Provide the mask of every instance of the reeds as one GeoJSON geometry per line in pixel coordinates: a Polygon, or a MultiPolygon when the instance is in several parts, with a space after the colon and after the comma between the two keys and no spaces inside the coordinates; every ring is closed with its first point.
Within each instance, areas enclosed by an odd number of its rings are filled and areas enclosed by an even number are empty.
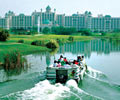
{"type": "Polygon", "coordinates": [[[10,53],[9,54],[5,55],[4,59],[4,63],[3,64],[5,70],[9,70],[17,68],[22,68],[26,66],[27,66],[27,60],[23,57],[22,56],[20,53],[21,52],[15,51],[10,53]]]}

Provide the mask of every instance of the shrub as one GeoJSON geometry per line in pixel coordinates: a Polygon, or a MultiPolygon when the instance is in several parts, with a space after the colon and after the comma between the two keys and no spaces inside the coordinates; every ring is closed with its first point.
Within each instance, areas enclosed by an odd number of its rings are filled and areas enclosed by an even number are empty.
{"type": "Polygon", "coordinates": [[[18,40],[18,43],[24,43],[24,40],[18,40]]]}
{"type": "Polygon", "coordinates": [[[71,42],[73,42],[74,41],[74,37],[71,36],[67,39],[71,42]]]}
{"type": "Polygon", "coordinates": [[[21,68],[25,66],[26,64],[27,66],[27,62],[25,58],[23,57],[22,56],[18,51],[14,51],[16,52],[13,52],[9,54],[5,55],[4,60],[4,61],[3,65],[5,70],[9,70],[17,68],[21,68]]]}
{"type": "Polygon", "coordinates": [[[49,27],[45,27],[42,32],[45,34],[48,34],[50,32],[50,28],[49,27]]]}
{"type": "Polygon", "coordinates": [[[101,35],[104,36],[106,35],[106,32],[101,32],[101,35]]]}
{"type": "Polygon", "coordinates": [[[53,40],[49,41],[46,45],[47,48],[54,49],[59,47],[59,45],[56,40],[53,40]]]}
{"type": "Polygon", "coordinates": [[[92,35],[92,31],[91,33],[90,29],[83,29],[80,31],[78,32],[81,32],[81,35],[85,35],[88,36],[92,35]]]}
{"type": "Polygon", "coordinates": [[[9,36],[9,34],[8,30],[2,29],[1,27],[0,32],[0,41],[6,41],[9,36]]]}
{"type": "Polygon", "coordinates": [[[57,38],[56,40],[58,44],[63,44],[63,41],[61,39],[57,38]]]}
{"type": "Polygon", "coordinates": [[[34,41],[30,44],[32,45],[41,46],[45,46],[45,42],[42,40],[38,40],[34,41]]]}

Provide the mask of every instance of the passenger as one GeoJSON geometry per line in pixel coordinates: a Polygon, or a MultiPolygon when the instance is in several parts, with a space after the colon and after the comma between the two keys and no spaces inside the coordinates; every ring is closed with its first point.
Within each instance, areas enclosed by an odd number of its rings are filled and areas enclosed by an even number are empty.
{"type": "Polygon", "coordinates": [[[82,61],[85,61],[85,59],[83,55],[82,57],[82,61]]]}
{"type": "Polygon", "coordinates": [[[79,64],[76,59],[75,61],[74,59],[73,64],[79,65],[77,64],[79,64]]]}
{"type": "Polygon", "coordinates": [[[53,67],[57,67],[57,61],[55,59],[54,62],[53,67]]]}
{"type": "Polygon", "coordinates": [[[82,61],[83,60],[81,55],[80,57],[80,61],[82,61]]]}
{"type": "Polygon", "coordinates": [[[75,60],[74,59],[73,64],[71,64],[71,68],[72,66],[73,68],[78,66],[75,64],[75,60]]]}
{"type": "Polygon", "coordinates": [[[63,58],[62,54],[61,56],[60,54],[60,58],[63,58]]]}
{"type": "Polygon", "coordinates": [[[80,64],[80,60],[81,62],[80,56],[77,56],[77,61],[79,66],[80,64]]]}
{"type": "Polygon", "coordinates": [[[67,60],[65,56],[63,60],[66,62],[67,62],[67,60]]]}
{"type": "Polygon", "coordinates": [[[81,65],[83,65],[85,68],[86,65],[85,58],[86,57],[82,56],[82,60],[81,65]]]}
{"type": "Polygon", "coordinates": [[[61,64],[59,60],[57,66],[57,67],[61,67],[61,64]]]}
{"type": "Polygon", "coordinates": [[[66,63],[63,59],[61,62],[61,66],[64,66],[66,63]]]}
{"type": "Polygon", "coordinates": [[[79,56],[77,56],[77,61],[80,62],[81,61],[81,57],[79,56]]]}
{"type": "Polygon", "coordinates": [[[60,54],[60,58],[57,60],[61,62],[63,60],[63,56],[61,55],[60,54]]]}
{"type": "Polygon", "coordinates": [[[77,59],[77,60],[79,64],[78,63],[79,67],[82,63],[81,63],[83,59],[82,60],[82,56],[78,56],[77,59]]]}
{"type": "Polygon", "coordinates": [[[78,59],[79,59],[80,61],[80,57],[79,56],[77,60],[74,60],[73,63],[72,67],[76,68],[74,71],[74,75],[73,73],[74,78],[76,81],[77,83],[79,79],[79,74],[81,70],[80,68],[81,67],[77,65],[79,65],[78,59]]]}

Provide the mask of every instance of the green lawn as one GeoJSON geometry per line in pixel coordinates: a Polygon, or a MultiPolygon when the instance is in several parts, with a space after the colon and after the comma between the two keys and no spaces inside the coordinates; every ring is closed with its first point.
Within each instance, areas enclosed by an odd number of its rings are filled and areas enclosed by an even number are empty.
{"type": "MultiPolygon", "coordinates": [[[[39,35],[41,36],[37,35],[39,36],[33,35],[11,35],[8,41],[9,42],[17,42],[17,41],[22,39],[23,40],[24,40],[26,44],[30,44],[32,41],[37,40],[44,40],[48,41],[52,39],[61,39],[65,41],[66,42],[68,42],[68,38],[72,35],[39,35]]],[[[93,39],[93,37],[87,36],[73,36],[76,42],[77,41],[89,40],[93,39]]]]}
{"type": "Polygon", "coordinates": [[[97,33],[93,35],[94,37],[101,38],[106,38],[114,40],[120,40],[120,33],[105,33],[105,35],[101,36],[103,35],[98,35],[97,33]]]}
{"type": "MultiPolygon", "coordinates": [[[[14,51],[17,50],[19,51],[24,55],[36,52],[50,51],[51,50],[45,47],[39,46],[35,46],[31,45],[31,42],[37,40],[45,40],[43,41],[47,42],[52,39],[61,39],[63,43],[64,42],[69,42],[68,39],[70,36],[71,35],[10,35],[10,36],[6,42],[0,42],[0,62],[3,62],[4,55],[6,55],[6,54],[14,51]],[[20,44],[22,43],[18,43],[18,40],[24,40],[24,43],[20,44]]],[[[75,41],[79,41],[88,40],[94,39],[92,37],[84,36],[73,36],[75,41]]]]}
{"type": "Polygon", "coordinates": [[[20,54],[27,55],[25,54],[30,54],[36,52],[50,51],[48,48],[39,46],[35,46],[24,44],[16,44],[18,43],[14,44],[9,44],[11,43],[7,44],[0,44],[0,62],[4,62],[3,61],[4,56],[8,53],[10,53],[17,50],[18,51],[22,53],[20,54]]]}

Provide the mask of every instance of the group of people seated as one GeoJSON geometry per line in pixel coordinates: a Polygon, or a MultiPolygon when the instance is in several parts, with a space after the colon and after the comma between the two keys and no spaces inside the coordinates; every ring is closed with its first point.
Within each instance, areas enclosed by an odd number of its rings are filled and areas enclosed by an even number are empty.
{"type": "Polygon", "coordinates": [[[53,68],[54,67],[71,67],[71,65],[76,65],[81,66],[82,63],[80,63],[84,60],[84,56],[77,56],[77,60],[70,61],[69,62],[65,56],[64,58],[61,54],[60,57],[57,62],[57,60],[54,60],[53,68]]]}

